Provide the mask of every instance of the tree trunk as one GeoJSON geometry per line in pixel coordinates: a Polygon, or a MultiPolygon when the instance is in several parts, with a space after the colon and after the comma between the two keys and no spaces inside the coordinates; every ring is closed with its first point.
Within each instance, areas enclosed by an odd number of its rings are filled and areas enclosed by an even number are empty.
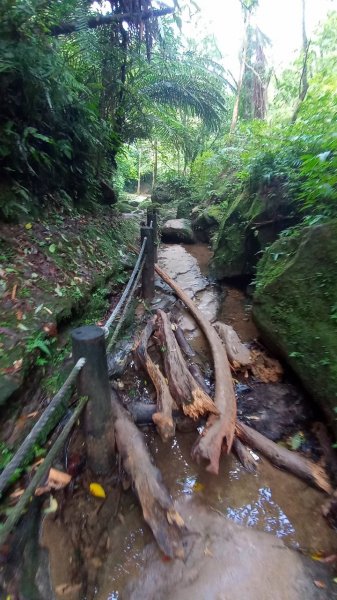
{"type": "Polygon", "coordinates": [[[164,367],[170,391],[176,402],[182,409],[184,414],[196,420],[201,416],[208,413],[219,414],[211,398],[200,388],[188,369],[172,330],[171,324],[166,314],[162,311],[158,309],[157,314],[156,337],[163,354],[164,367]]]}
{"type": "Polygon", "coordinates": [[[302,0],[302,45],[303,63],[301,77],[299,87],[299,94],[296,106],[293,114],[291,120],[292,123],[295,123],[302,104],[307,94],[309,86],[308,81],[308,55],[310,43],[308,40],[306,30],[306,0],[302,0]]]}
{"type": "Polygon", "coordinates": [[[156,186],[155,185],[157,180],[158,166],[158,142],[156,141],[154,141],[153,150],[153,168],[152,187],[156,186]]]}
{"type": "Polygon", "coordinates": [[[50,33],[54,36],[63,35],[67,35],[76,31],[82,30],[87,28],[92,29],[105,25],[110,25],[117,22],[122,23],[122,21],[139,23],[154,18],[174,13],[174,8],[168,7],[164,7],[160,9],[151,9],[138,12],[132,12],[117,14],[113,13],[104,15],[102,14],[98,14],[89,18],[86,23],[80,22],[63,23],[59,25],[51,27],[50,33]]]}
{"type": "Polygon", "coordinates": [[[163,483],[160,472],[152,463],[146,448],[143,437],[129,416],[127,411],[121,406],[115,393],[112,393],[112,408],[115,421],[115,431],[117,447],[123,462],[124,468],[131,478],[142,508],[144,518],[150,527],[159,546],[163,553],[171,558],[184,558],[184,550],[182,540],[182,534],[185,528],[183,519],[175,509],[171,498],[163,483]]]}
{"type": "Polygon", "coordinates": [[[248,42],[248,34],[250,22],[250,12],[248,11],[245,18],[245,29],[243,42],[242,46],[239,77],[237,85],[237,90],[236,97],[233,110],[232,119],[230,129],[230,134],[234,133],[238,119],[239,111],[239,107],[243,82],[245,73],[246,65],[248,42]]]}
{"type": "Polygon", "coordinates": [[[138,163],[138,177],[137,188],[137,192],[138,196],[140,194],[141,186],[141,161],[142,153],[141,148],[139,148],[138,163]]]}
{"type": "Polygon", "coordinates": [[[157,365],[152,361],[147,352],[147,347],[149,339],[153,332],[155,327],[155,318],[152,318],[147,324],[134,351],[136,356],[143,368],[149,375],[155,387],[157,395],[157,410],[152,417],[153,421],[156,425],[160,436],[163,441],[166,441],[174,436],[175,432],[175,426],[172,414],[172,410],[176,405],[173,399],[163,376],[157,365]]]}
{"type": "Polygon", "coordinates": [[[209,417],[202,437],[198,441],[193,450],[193,457],[197,460],[204,459],[209,461],[207,470],[218,475],[220,455],[224,448],[228,454],[230,452],[234,438],[236,415],[236,399],[227,355],[224,347],[218,335],[212,326],[193,302],[183,291],[159,266],[155,265],[156,272],[175,292],[182,301],[188,308],[201,328],[206,337],[210,347],[213,359],[215,379],[215,394],[214,403],[220,414],[220,418],[214,415],[209,417]]]}

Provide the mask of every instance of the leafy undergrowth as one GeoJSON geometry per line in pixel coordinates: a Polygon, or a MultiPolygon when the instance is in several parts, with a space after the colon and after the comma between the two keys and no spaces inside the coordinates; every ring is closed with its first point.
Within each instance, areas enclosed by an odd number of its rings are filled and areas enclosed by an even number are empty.
{"type": "MultiPolygon", "coordinates": [[[[90,292],[103,284],[110,277],[116,282],[122,283],[128,244],[134,241],[137,231],[134,220],[126,220],[106,209],[93,214],[73,212],[67,215],[53,213],[39,220],[17,224],[0,224],[0,310],[1,314],[0,333],[0,404],[4,403],[19,387],[33,364],[44,367],[54,354],[59,324],[72,316],[87,300],[90,292]]],[[[99,292],[100,306],[103,299],[99,292]]]]}

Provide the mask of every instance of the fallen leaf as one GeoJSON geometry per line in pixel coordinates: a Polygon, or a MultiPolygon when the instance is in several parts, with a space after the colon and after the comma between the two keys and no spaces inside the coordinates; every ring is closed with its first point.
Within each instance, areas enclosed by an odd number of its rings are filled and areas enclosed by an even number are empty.
{"type": "Polygon", "coordinates": [[[43,331],[48,335],[51,337],[56,337],[57,335],[57,327],[56,323],[52,322],[48,322],[50,323],[46,323],[43,327],[43,331]]]}
{"type": "Polygon", "coordinates": [[[205,488],[205,485],[199,482],[195,482],[192,488],[194,492],[199,493],[203,492],[205,488]]]}
{"type": "Polygon", "coordinates": [[[70,482],[72,478],[69,474],[58,470],[53,468],[49,470],[48,478],[46,484],[37,488],[34,495],[38,496],[48,492],[53,489],[58,490],[62,489],[67,486],[70,482]]]}
{"type": "Polygon", "coordinates": [[[18,489],[14,491],[14,492],[9,495],[10,499],[14,501],[20,498],[23,494],[25,490],[21,488],[18,489]]]}
{"type": "Polygon", "coordinates": [[[45,513],[43,514],[52,514],[56,512],[58,507],[58,502],[51,494],[50,499],[49,507],[45,508],[43,512],[45,513]]]}
{"type": "Polygon", "coordinates": [[[104,489],[100,484],[96,483],[90,483],[89,490],[90,488],[90,492],[94,497],[101,498],[106,498],[106,493],[104,489]]]}
{"type": "Polygon", "coordinates": [[[13,372],[17,372],[18,371],[22,368],[23,360],[22,358],[13,362],[13,372]]]}
{"type": "Polygon", "coordinates": [[[13,300],[13,302],[16,298],[16,295],[18,284],[15,284],[13,287],[11,295],[11,300],[13,300]]]}
{"type": "Polygon", "coordinates": [[[319,580],[314,580],[314,583],[316,587],[320,589],[324,589],[326,588],[326,584],[323,581],[319,580]]]}
{"type": "Polygon", "coordinates": [[[23,317],[23,313],[22,310],[17,310],[19,311],[16,311],[15,315],[16,313],[16,316],[17,320],[21,321],[23,317]]]}

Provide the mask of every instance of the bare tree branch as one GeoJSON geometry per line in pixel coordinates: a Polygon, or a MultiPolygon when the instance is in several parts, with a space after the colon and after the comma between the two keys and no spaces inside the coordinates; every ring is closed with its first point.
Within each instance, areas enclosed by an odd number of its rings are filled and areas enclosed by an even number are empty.
{"type": "Polygon", "coordinates": [[[135,13],[133,12],[117,14],[97,15],[88,18],[86,25],[83,27],[83,23],[76,22],[66,23],[55,26],[51,28],[51,35],[55,36],[66,35],[85,28],[93,29],[105,25],[109,25],[113,23],[126,21],[127,22],[138,22],[147,20],[152,18],[156,18],[174,13],[174,8],[168,7],[158,9],[153,9],[135,13]]]}

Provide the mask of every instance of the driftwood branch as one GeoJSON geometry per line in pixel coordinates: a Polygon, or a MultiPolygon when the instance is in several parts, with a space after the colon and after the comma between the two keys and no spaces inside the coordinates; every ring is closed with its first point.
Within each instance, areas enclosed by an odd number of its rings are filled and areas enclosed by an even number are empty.
{"type": "Polygon", "coordinates": [[[332,494],[332,488],[324,469],[315,463],[301,456],[301,455],[275,443],[253,429],[241,422],[237,421],[236,428],[237,435],[241,441],[258,451],[271,461],[275,465],[280,468],[290,471],[295,475],[300,478],[329,494],[332,494]]]}
{"type": "Polygon", "coordinates": [[[174,328],[174,333],[177,341],[181,349],[185,355],[186,356],[190,358],[195,356],[195,353],[186,339],[184,333],[181,328],[180,326],[176,326],[175,330],[174,328]]]}
{"type": "Polygon", "coordinates": [[[213,358],[215,381],[215,393],[214,402],[220,414],[220,418],[213,415],[209,416],[202,438],[201,436],[193,449],[193,456],[198,462],[201,458],[210,461],[206,470],[218,475],[220,455],[224,448],[229,454],[234,439],[236,415],[236,399],[227,355],[224,347],[218,335],[212,326],[193,302],[183,291],[159,266],[155,265],[156,272],[174,291],[190,311],[205,335],[209,344],[213,358]]]}
{"type": "Polygon", "coordinates": [[[51,35],[56,36],[69,34],[86,28],[93,29],[102,26],[125,21],[129,23],[133,22],[137,23],[154,18],[156,18],[174,13],[174,8],[168,7],[159,9],[155,9],[137,12],[132,12],[117,14],[98,14],[89,18],[84,26],[82,22],[71,22],[58,25],[51,28],[51,35]]]}
{"type": "Polygon", "coordinates": [[[121,406],[115,393],[112,393],[112,409],[115,422],[115,433],[117,446],[125,469],[131,478],[142,508],[144,518],[150,527],[159,546],[163,553],[172,558],[184,558],[184,550],[182,540],[182,534],[185,528],[183,519],[175,509],[171,498],[161,479],[161,475],[159,471],[152,463],[146,448],[143,437],[129,416],[127,411],[121,406]]]}
{"type": "Polygon", "coordinates": [[[212,400],[197,383],[188,369],[183,357],[179,346],[173,333],[171,325],[167,315],[163,311],[157,310],[156,338],[162,351],[165,371],[170,391],[175,401],[182,409],[184,414],[196,420],[201,416],[208,413],[219,414],[212,400]]]}
{"type": "Polygon", "coordinates": [[[165,441],[174,436],[175,430],[175,425],[172,415],[172,411],[176,404],[173,399],[164,377],[161,372],[158,366],[152,361],[147,352],[147,347],[149,339],[153,332],[155,327],[155,318],[152,318],[147,324],[135,349],[135,355],[145,371],[148,373],[155,387],[157,395],[157,409],[152,418],[163,441],[165,441]]]}
{"type": "Polygon", "coordinates": [[[238,437],[235,437],[233,444],[233,449],[237,457],[243,466],[248,472],[255,473],[257,470],[257,466],[256,462],[250,452],[248,448],[242,443],[238,437]]]}

